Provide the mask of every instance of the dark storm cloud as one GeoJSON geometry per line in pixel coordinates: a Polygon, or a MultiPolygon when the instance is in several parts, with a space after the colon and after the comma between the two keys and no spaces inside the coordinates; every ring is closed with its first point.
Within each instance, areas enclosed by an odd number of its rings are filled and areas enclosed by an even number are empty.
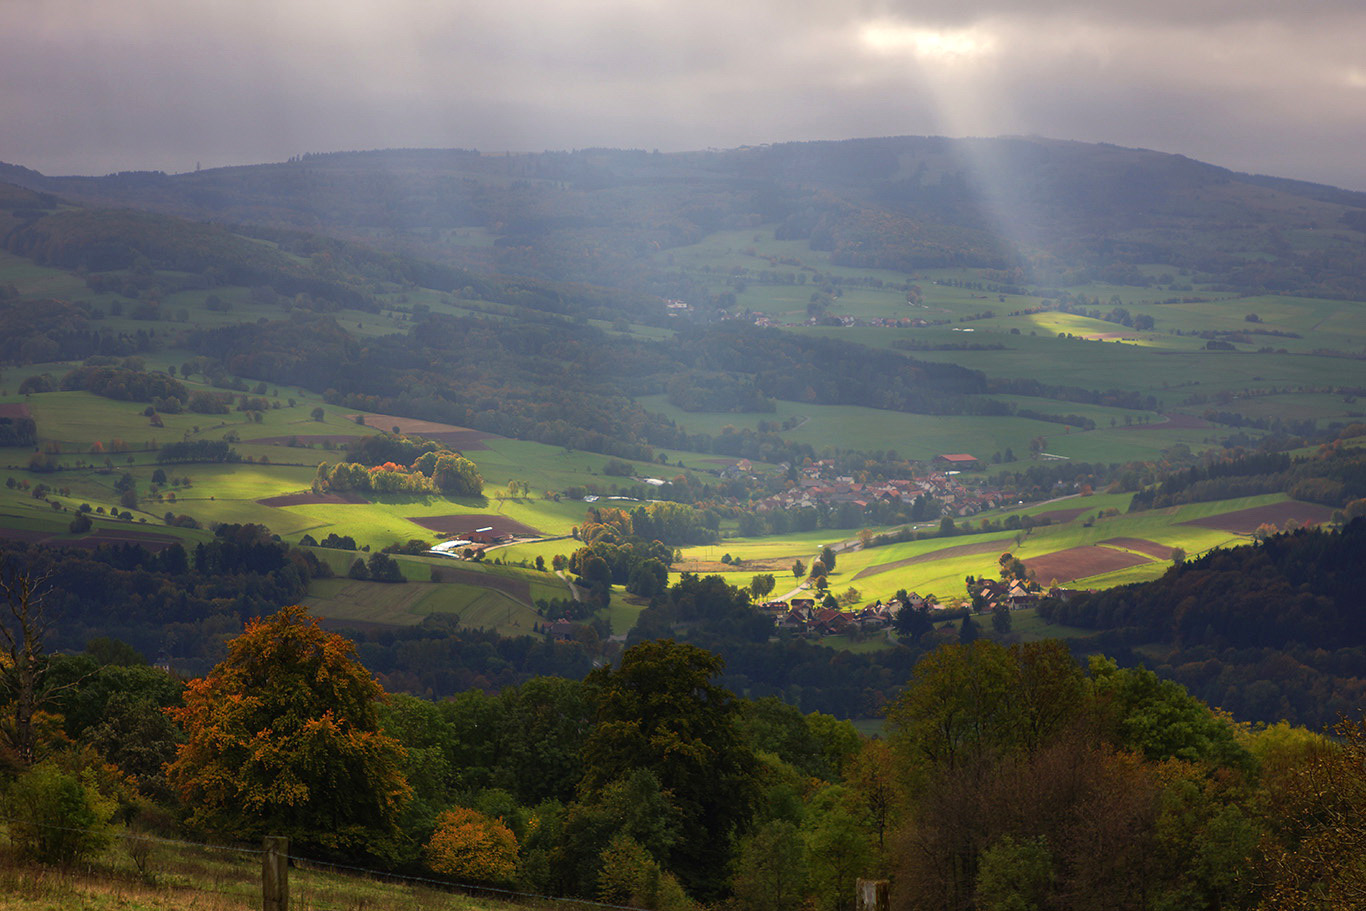
{"type": "Polygon", "coordinates": [[[1193,155],[1219,165],[1366,187],[1366,168],[1355,153],[1366,139],[1366,65],[1357,36],[1366,33],[1366,10],[1329,0],[1291,5],[1268,0],[1130,4],[1052,0],[829,0],[663,3],[650,0],[464,0],[234,0],[4,0],[0,15],[0,159],[59,174],[143,167],[170,169],[281,159],[305,151],[404,146],[540,149],[598,145],[678,149],[800,139],[919,133],[974,135],[1026,133],[1137,145],[1193,155]]]}

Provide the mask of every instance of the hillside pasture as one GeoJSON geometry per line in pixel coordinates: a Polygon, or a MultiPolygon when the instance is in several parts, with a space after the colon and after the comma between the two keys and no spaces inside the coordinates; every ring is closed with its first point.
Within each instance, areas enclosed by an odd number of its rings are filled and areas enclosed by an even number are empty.
{"type": "Polygon", "coordinates": [[[154,553],[159,552],[180,543],[179,539],[173,536],[134,530],[106,529],[59,542],[64,546],[94,549],[102,546],[135,545],[154,553]]]}
{"type": "MultiPolygon", "coordinates": [[[[999,570],[997,556],[1008,551],[1033,568],[1040,584],[1084,579],[1089,586],[1102,587],[1158,577],[1169,567],[1171,548],[1180,547],[1193,557],[1216,547],[1242,543],[1242,537],[1211,524],[1194,522],[1261,506],[1283,511],[1284,495],[1276,494],[1101,517],[1102,510],[1127,506],[1128,494],[1104,494],[1068,499],[1071,521],[1018,531],[931,538],[840,553],[830,585],[837,592],[853,582],[866,601],[889,597],[900,588],[938,596],[941,600],[963,598],[963,579],[969,575],[995,577],[999,570]]],[[[1055,504],[1038,504],[1020,511],[1034,515],[1058,510],[1055,504]]],[[[739,542],[724,542],[732,554],[739,552],[739,542]]]]}
{"type": "Polygon", "coordinates": [[[421,516],[407,517],[409,521],[445,536],[458,537],[467,536],[480,529],[490,528],[492,534],[534,537],[542,534],[539,530],[510,518],[504,516],[481,514],[452,514],[437,516],[421,516]]]}
{"type": "MultiPolygon", "coordinates": [[[[25,865],[7,852],[3,858],[3,887],[0,891],[0,911],[242,911],[262,908],[262,880],[260,852],[249,847],[211,845],[150,836],[140,831],[120,827],[111,843],[88,862],[68,867],[25,865]],[[139,840],[147,847],[146,870],[139,868],[128,848],[139,840]],[[135,841],[123,841],[123,833],[135,841]]],[[[430,911],[503,911],[514,906],[501,899],[471,897],[430,882],[369,875],[365,871],[345,870],[301,860],[290,865],[289,880],[291,907],[298,909],[344,909],[379,908],[430,911]]]]}
{"type": "MultiPolygon", "coordinates": [[[[537,599],[567,597],[567,590],[559,579],[542,573],[531,573],[503,567],[479,567],[450,560],[429,561],[398,557],[398,562],[409,582],[401,584],[360,581],[341,577],[314,581],[304,604],[335,626],[356,625],[411,626],[434,614],[456,617],[461,626],[494,630],[506,635],[529,635],[541,619],[532,606],[537,599]],[[430,581],[434,569],[439,573],[440,581],[430,581]]],[[[314,551],[340,572],[364,554],[320,549],[314,551]]]]}
{"type": "Polygon", "coordinates": [[[860,569],[854,576],[854,580],[924,563],[961,557],[1003,552],[1002,538],[991,539],[967,544],[944,547],[914,556],[888,563],[882,563],[860,569]]]}
{"type": "Polygon", "coordinates": [[[375,413],[345,415],[349,420],[364,419],[365,425],[389,433],[396,429],[401,434],[421,437],[440,442],[459,450],[481,450],[487,448],[484,441],[496,438],[496,435],[464,427],[436,422],[375,413]]]}
{"type": "Polygon", "coordinates": [[[1100,544],[1105,546],[1134,551],[1152,558],[1166,561],[1172,558],[1173,548],[1139,538],[1121,537],[1104,539],[1100,544]]]}
{"type": "Polygon", "coordinates": [[[1321,524],[1331,520],[1333,510],[1321,505],[1291,500],[1190,520],[1182,524],[1192,525],[1220,530],[1240,535],[1250,535],[1264,523],[1280,528],[1291,522],[1304,526],[1321,524]]]}
{"type": "MultiPolygon", "coordinates": [[[[663,415],[689,432],[719,435],[728,427],[757,429],[760,423],[780,425],[786,421],[797,425],[778,434],[789,442],[810,445],[817,454],[827,449],[857,449],[865,451],[894,451],[902,458],[928,460],[941,453],[968,452],[985,459],[1008,448],[1026,455],[1030,438],[1063,432],[1060,424],[1024,418],[959,415],[924,415],[855,406],[825,405],[777,401],[774,412],[740,413],[708,413],[686,412],[672,405],[664,394],[639,397],[638,401],[646,410],[663,415]]],[[[1052,405],[1048,410],[1061,411],[1063,406],[1052,405]]]]}
{"type": "Polygon", "coordinates": [[[360,505],[370,502],[352,493],[329,493],[321,494],[309,492],[282,495],[261,499],[256,501],[259,505],[271,507],[281,507],[303,505],[333,504],[344,505],[360,505]]]}

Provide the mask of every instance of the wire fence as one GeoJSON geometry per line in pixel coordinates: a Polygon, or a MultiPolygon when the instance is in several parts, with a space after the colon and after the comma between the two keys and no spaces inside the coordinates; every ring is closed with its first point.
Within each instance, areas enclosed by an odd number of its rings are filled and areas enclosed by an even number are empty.
{"type": "MultiPolygon", "coordinates": [[[[264,849],[167,837],[124,829],[106,847],[75,864],[55,867],[19,862],[15,846],[35,829],[77,837],[88,833],[88,829],[0,817],[12,843],[10,852],[0,865],[0,891],[12,901],[30,899],[36,906],[84,906],[98,896],[110,897],[135,910],[193,907],[202,911],[235,911],[240,908],[260,909],[262,901],[264,849]]],[[[380,908],[396,911],[480,911],[515,904],[551,909],[605,909],[609,911],[642,911],[637,907],[390,871],[320,859],[289,852],[290,911],[357,911],[380,908]]]]}

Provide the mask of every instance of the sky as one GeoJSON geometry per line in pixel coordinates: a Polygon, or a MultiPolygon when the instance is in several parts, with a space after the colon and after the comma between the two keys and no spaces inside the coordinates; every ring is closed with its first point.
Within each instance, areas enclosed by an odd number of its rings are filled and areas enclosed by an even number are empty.
{"type": "Polygon", "coordinates": [[[1366,189],[1366,8],[1361,0],[770,0],[86,0],[0,0],[0,160],[57,175],[148,169],[168,172],[282,160],[306,152],[415,147],[529,151],[599,147],[687,150],[802,140],[902,135],[988,136],[1025,135],[1104,142],[1177,153],[1238,170],[1366,189]]]}

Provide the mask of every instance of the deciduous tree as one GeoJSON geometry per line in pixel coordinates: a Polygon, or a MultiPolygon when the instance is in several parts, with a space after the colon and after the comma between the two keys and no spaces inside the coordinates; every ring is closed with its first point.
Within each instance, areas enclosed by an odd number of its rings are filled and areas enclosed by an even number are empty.
{"type": "Polygon", "coordinates": [[[641,643],[624,652],[619,667],[594,670],[587,682],[599,689],[597,724],[584,747],[585,769],[582,791],[589,796],[642,768],[651,771],[679,809],[680,834],[664,863],[690,891],[709,898],[717,893],[724,879],[730,840],[748,825],[757,795],[757,764],[735,727],[736,704],[731,693],[712,682],[723,666],[720,657],[693,646],[665,640],[641,643]]]}
{"type": "Polygon", "coordinates": [[[288,835],[297,843],[337,855],[371,854],[394,831],[398,814],[411,792],[401,770],[403,747],[379,728],[379,704],[385,692],[354,656],[353,642],[323,630],[302,606],[290,606],[272,616],[252,621],[241,635],[229,643],[228,656],[205,677],[189,682],[183,707],[168,710],[185,728],[187,740],[168,769],[170,781],[191,809],[193,822],[240,837],[269,833],[288,835]]]}

